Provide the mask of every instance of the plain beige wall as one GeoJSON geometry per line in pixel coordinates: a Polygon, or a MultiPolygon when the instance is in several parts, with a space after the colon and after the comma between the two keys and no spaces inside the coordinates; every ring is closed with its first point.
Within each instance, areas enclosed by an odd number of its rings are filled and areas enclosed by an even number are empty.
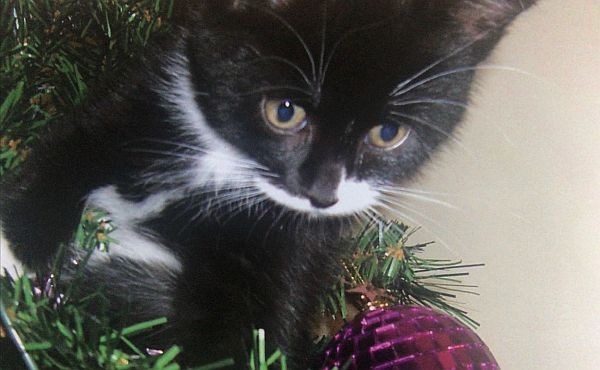
{"type": "Polygon", "coordinates": [[[428,228],[419,234],[422,239],[442,239],[445,245],[437,246],[437,255],[463,259],[467,262],[485,262],[487,266],[475,272],[469,281],[478,283],[481,296],[462,300],[482,324],[479,333],[491,348],[503,369],[600,370],[600,0],[540,0],[538,6],[519,18],[488,64],[497,64],[523,70],[535,76],[505,71],[486,71],[479,75],[478,86],[468,118],[458,135],[465,149],[453,144],[427,170],[418,184],[422,188],[449,194],[436,196],[457,206],[457,210],[413,202],[411,206],[421,214],[405,211],[428,228]]]}
{"type": "MultiPolygon", "coordinates": [[[[490,347],[504,370],[557,369],[600,370],[600,19],[600,0],[541,0],[539,5],[520,18],[489,63],[520,69],[534,75],[503,71],[486,71],[480,74],[472,108],[460,134],[464,149],[456,145],[447,149],[427,170],[419,186],[450,195],[436,195],[458,207],[454,210],[415,202],[413,206],[422,215],[406,211],[428,230],[421,231],[418,238],[441,240],[436,252],[440,256],[463,259],[467,262],[485,262],[487,266],[474,272],[469,282],[478,283],[480,296],[464,300],[474,317],[482,323],[479,333],[490,347]]],[[[7,250],[2,250],[2,265],[8,264],[7,250]]]]}

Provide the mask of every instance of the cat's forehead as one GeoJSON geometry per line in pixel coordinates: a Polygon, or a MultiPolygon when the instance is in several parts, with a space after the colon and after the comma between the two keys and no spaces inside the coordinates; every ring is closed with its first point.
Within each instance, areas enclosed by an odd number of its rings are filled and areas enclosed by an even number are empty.
{"type": "MultiPolygon", "coordinates": [[[[458,1],[430,0],[214,0],[205,2],[204,18],[215,30],[216,34],[228,35],[263,57],[279,63],[278,69],[288,72],[311,82],[317,81],[322,90],[331,94],[358,95],[368,87],[370,98],[382,96],[391,91],[404,78],[426,65],[479,37],[491,31],[500,31],[501,27],[532,1],[512,0],[485,1],[481,0],[458,1]]],[[[487,50],[480,50],[476,57],[484,58],[487,50]]]]}
{"type": "Polygon", "coordinates": [[[451,32],[448,15],[439,8],[437,13],[418,14],[406,1],[348,1],[288,0],[284,1],[250,2],[233,2],[229,11],[219,13],[214,10],[209,15],[214,22],[217,34],[230,35],[240,44],[258,55],[249,56],[260,62],[247,64],[249,70],[269,65],[269,72],[277,71],[279,75],[270,77],[284,77],[302,86],[306,83],[313,89],[317,89],[323,99],[349,106],[364,106],[385,97],[396,86],[399,81],[413,73],[426,62],[444,53],[440,48],[444,37],[437,28],[444,28],[445,32],[451,32]]]}

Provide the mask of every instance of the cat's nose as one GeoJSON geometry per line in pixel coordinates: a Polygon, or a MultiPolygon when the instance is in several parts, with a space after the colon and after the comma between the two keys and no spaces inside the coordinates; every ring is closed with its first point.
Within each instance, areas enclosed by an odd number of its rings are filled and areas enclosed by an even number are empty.
{"type": "Polygon", "coordinates": [[[338,202],[338,197],[334,194],[307,194],[309,200],[310,200],[312,207],[319,208],[323,209],[328,208],[334,205],[338,202]]]}
{"type": "Polygon", "coordinates": [[[323,209],[331,207],[338,202],[338,190],[344,171],[344,162],[335,157],[335,153],[330,153],[323,150],[319,151],[315,151],[303,164],[299,172],[300,180],[300,191],[302,195],[308,199],[313,207],[323,209]]]}
{"type": "Polygon", "coordinates": [[[304,189],[303,194],[310,200],[312,207],[324,209],[334,205],[338,202],[337,191],[339,180],[336,176],[328,175],[330,176],[321,176],[316,178],[312,184],[304,189]]]}

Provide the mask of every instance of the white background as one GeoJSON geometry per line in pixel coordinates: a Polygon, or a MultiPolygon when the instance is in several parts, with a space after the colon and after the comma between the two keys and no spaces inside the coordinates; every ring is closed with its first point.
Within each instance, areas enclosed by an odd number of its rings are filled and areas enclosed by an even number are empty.
{"type": "Polygon", "coordinates": [[[453,144],[426,170],[423,178],[413,186],[451,194],[439,197],[456,205],[460,209],[454,210],[413,202],[413,207],[432,221],[413,213],[413,217],[429,229],[419,233],[422,239],[441,239],[446,244],[437,246],[436,255],[463,259],[467,262],[485,262],[487,266],[475,272],[469,281],[480,285],[478,297],[464,299],[473,316],[482,323],[479,333],[492,350],[503,369],[600,370],[600,0],[540,0],[538,6],[520,17],[488,63],[518,68],[537,77],[502,71],[487,71],[480,73],[470,113],[459,135],[465,149],[453,144]]]}

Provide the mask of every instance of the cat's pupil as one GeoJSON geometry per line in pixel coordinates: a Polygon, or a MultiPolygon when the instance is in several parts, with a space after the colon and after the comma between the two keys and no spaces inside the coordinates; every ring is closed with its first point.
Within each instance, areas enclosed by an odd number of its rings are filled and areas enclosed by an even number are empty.
{"type": "Polygon", "coordinates": [[[295,111],[293,103],[289,100],[283,100],[279,106],[277,112],[277,119],[281,122],[288,122],[294,117],[295,111]]]}
{"type": "Polygon", "coordinates": [[[388,142],[394,139],[398,133],[399,129],[400,128],[396,125],[392,124],[383,124],[381,128],[380,133],[380,137],[384,142],[388,142]]]}

